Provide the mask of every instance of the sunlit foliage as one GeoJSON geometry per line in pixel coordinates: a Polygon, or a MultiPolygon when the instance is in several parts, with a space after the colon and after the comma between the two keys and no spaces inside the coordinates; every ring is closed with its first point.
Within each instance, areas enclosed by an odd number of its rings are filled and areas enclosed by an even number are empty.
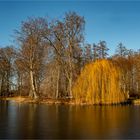
{"type": "Polygon", "coordinates": [[[110,60],[98,60],[96,61],[86,65],[84,69],[82,70],[80,75],[75,84],[73,88],[73,92],[75,99],[76,103],[80,103],[99,104],[112,104],[124,102],[128,97],[128,93],[123,86],[123,73],[120,67],[114,62],[110,60]]]}

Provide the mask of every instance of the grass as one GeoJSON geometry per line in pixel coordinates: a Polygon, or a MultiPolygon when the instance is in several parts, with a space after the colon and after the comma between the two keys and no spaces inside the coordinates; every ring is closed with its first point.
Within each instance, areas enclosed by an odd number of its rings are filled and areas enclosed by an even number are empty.
{"type": "Polygon", "coordinates": [[[30,97],[26,96],[17,96],[13,97],[7,97],[1,98],[1,100],[14,101],[14,102],[23,103],[39,103],[54,104],[74,104],[74,101],[73,101],[69,99],[57,99],[43,98],[34,99],[30,97]]]}
{"type": "Polygon", "coordinates": [[[140,99],[136,99],[131,102],[136,105],[140,105],[140,99]]]}
{"type": "MultiPolygon", "coordinates": [[[[69,99],[61,99],[63,98],[59,99],[53,99],[49,98],[41,97],[37,99],[34,99],[28,96],[16,96],[12,97],[4,97],[0,98],[0,100],[15,101],[13,102],[22,103],[31,103],[46,104],[65,104],[65,105],[69,104],[73,105],[77,103],[74,101],[75,100],[69,99]]],[[[140,105],[140,99],[132,99],[132,100],[130,99],[129,101],[124,104],[129,104],[140,105]]],[[[80,105],[90,105],[87,103],[78,103],[80,105]]],[[[113,104],[108,104],[111,105],[113,104]]]]}

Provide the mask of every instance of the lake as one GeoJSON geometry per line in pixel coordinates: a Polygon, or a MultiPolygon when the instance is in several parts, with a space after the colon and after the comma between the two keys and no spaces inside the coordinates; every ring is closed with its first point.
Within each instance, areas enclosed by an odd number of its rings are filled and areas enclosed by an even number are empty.
{"type": "Polygon", "coordinates": [[[23,104],[10,101],[0,101],[0,138],[7,138],[7,139],[11,138],[15,139],[16,138],[39,138],[60,139],[65,138],[74,139],[84,139],[88,138],[103,139],[101,138],[110,139],[129,139],[140,138],[140,106],[127,105],[127,106],[90,106],[58,105],[34,104],[29,104],[25,103],[23,104]]]}

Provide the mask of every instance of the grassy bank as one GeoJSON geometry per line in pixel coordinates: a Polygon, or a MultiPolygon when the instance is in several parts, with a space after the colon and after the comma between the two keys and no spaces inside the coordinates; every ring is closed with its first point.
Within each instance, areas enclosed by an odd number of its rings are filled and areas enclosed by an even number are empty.
{"type": "Polygon", "coordinates": [[[2,100],[12,101],[20,103],[39,103],[54,104],[74,104],[74,101],[73,101],[69,99],[56,99],[42,98],[34,99],[27,96],[22,97],[24,96],[17,96],[15,97],[8,97],[0,98],[2,100]]]}
{"type": "MultiPolygon", "coordinates": [[[[34,99],[27,96],[16,96],[14,97],[6,97],[0,98],[0,100],[15,101],[13,102],[22,103],[31,103],[46,104],[73,104],[73,105],[77,103],[73,100],[71,99],[58,99],[42,98],[34,99]]],[[[127,104],[140,105],[140,99],[132,99],[131,101],[131,98],[128,102],[120,103],[120,104],[124,105],[122,104],[127,104]]],[[[80,103],[80,105],[89,105],[91,104],[85,103],[80,103]]],[[[112,104],[107,104],[110,105],[114,105],[112,104]]]]}
{"type": "Polygon", "coordinates": [[[140,105],[140,99],[136,99],[132,101],[132,104],[139,105],[140,105]]]}

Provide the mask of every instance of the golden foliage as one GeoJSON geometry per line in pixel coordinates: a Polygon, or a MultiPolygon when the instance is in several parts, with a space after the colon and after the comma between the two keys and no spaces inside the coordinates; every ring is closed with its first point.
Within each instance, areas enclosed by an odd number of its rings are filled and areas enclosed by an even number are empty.
{"type": "Polygon", "coordinates": [[[86,65],[84,69],[82,70],[80,75],[76,82],[75,83],[73,89],[73,93],[76,103],[80,103],[97,104],[113,104],[123,102],[128,98],[128,93],[123,86],[123,73],[120,67],[115,63],[110,60],[98,60],[96,61],[86,65]]]}

